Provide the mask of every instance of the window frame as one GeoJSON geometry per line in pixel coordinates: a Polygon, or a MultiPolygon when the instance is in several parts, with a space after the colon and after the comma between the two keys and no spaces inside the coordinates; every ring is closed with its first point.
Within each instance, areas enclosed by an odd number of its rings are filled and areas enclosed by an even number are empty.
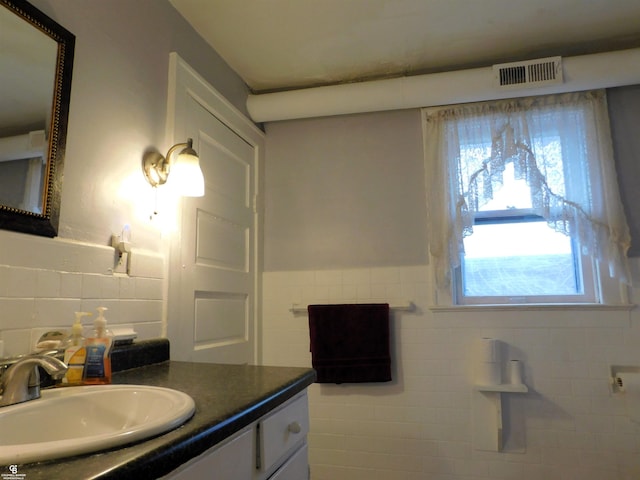
{"type": "MultiPolygon", "coordinates": [[[[582,253],[576,238],[571,238],[572,249],[576,262],[576,280],[580,282],[582,289],[582,293],[573,295],[530,295],[512,296],[508,295],[500,296],[473,296],[464,294],[464,259],[460,258],[460,266],[454,269],[453,276],[453,298],[455,303],[459,305],[508,304],[553,304],[576,303],[599,303],[600,298],[594,273],[595,268],[593,260],[588,256],[582,253]]],[[[527,222],[545,222],[544,218],[536,213],[534,208],[483,211],[476,213],[474,225],[478,223],[479,218],[483,224],[493,224],[504,223],[515,224],[527,222]]]]}
{"type": "MultiPolygon", "coordinates": [[[[492,296],[473,296],[464,294],[464,258],[461,254],[460,264],[452,273],[453,286],[452,297],[455,303],[461,305],[508,304],[554,304],[577,303],[600,303],[599,291],[594,281],[594,263],[590,257],[581,253],[580,245],[575,237],[571,235],[572,251],[576,265],[576,279],[582,288],[582,293],[571,295],[566,294],[550,295],[526,295],[514,296],[510,295],[492,296]]],[[[538,213],[534,207],[527,208],[511,208],[495,210],[480,210],[474,213],[474,225],[480,223],[508,223],[512,224],[530,221],[545,221],[543,216],[538,213]],[[521,222],[516,221],[517,218],[522,218],[521,222]]],[[[561,152],[566,150],[566,145],[570,145],[569,150],[565,155],[573,155],[574,146],[558,131],[554,132],[561,145],[561,152]]],[[[567,168],[564,157],[561,159],[563,171],[567,168]]],[[[563,182],[563,189],[570,189],[571,185],[563,182]]],[[[583,111],[577,111],[581,115],[583,111]]]]}
{"type": "MultiPolygon", "coordinates": [[[[444,128],[431,119],[439,116],[441,110],[446,115],[456,109],[457,105],[425,107],[422,113],[427,187],[434,178],[445,180],[427,196],[428,209],[443,203],[449,205],[434,215],[429,214],[429,226],[436,225],[435,235],[429,239],[429,266],[433,287],[431,299],[433,309],[479,308],[483,309],[488,307],[509,309],[520,306],[530,309],[563,307],[628,309],[628,266],[626,277],[624,273],[626,259],[617,254],[624,244],[620,240],[616,247],[612,247],[585,255],[584,251],[593,249],[592,243],[586,248],[576,245],[580,258],[580,265],[583,275],[582,283],[586,295],[575,296],[571,295],[519,297],[468,297],[464,303],[459,300],[461,295],[455,290],[460,283],[461,264],[454,268],[456,260],[449,256],[454,251],[449,251],[447,239],[452,227],[438,218],[446,211],[452,213],[459,207],[459,203],[442,194],[447,193],[455,180],[449,178],[446,172],[448,168],[440,155],[447,150],[433,137],[444,128]]],[[[605,220],[616,228],[627,228],[615,204],[605,220]]],[[[604,174],[604,188],[611,184],[611,162],[602,165],[589,167],[592,174],[596,170],[604,174]]],[[[593,107],[597,120],[607,127],[606,100],[593,107]]],[[[579,95],[580,100],[597,98],[602,90],[584,93],[578,92],[558,95],[564,102],[566,95],[579,95]]],[[[606,138],[601,137],[603,142],[597,152],[606,156],[610,141],[606,138]]],[[[582,234],[572,239],[576,243],[582,234]]],[[[623,241],[629,238],[622,236],[623,241]]],[[[478,104],[492,102],[485,101],[478,104]]]]}

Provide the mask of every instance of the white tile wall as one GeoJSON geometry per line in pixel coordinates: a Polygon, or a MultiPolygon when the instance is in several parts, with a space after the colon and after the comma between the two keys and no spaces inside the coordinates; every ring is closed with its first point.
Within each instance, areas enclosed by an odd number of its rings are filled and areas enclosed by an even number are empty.
{"type": "MultiPolygon", "coordinates": [[[[95,245],[82,244],[56,239],[48,239],[3,232],[3,247],[0,251],[0,338],[3,342],[5,356],[24,354],[33,349],[34,341],[44,331],[51,329],[68,329],[74,321],[74,311],[92,311],[95,316],[97,306],[105,306],[109,309],[105,314],[110,326],[129,326],[135,329],[140,339],[162,337],[163,317],[163,291],[164,261],[161,255],[144,251],[134,251],[131,275],[113,273],[114,253],[112,248],[95,245]]],[[[91,317],[85,317],[83,324],[91,325],[91,317]]]]}
{"type": "MultiPolygon", "coordinates": [[[[396,312],[392,315],[394,382],[387,384],[351,385],[312,385],[310,389],[310,461],[313,480],[476,480],[484,479],[553,480],[640,480],[640,425],[630,422],[622,399],[610,393],[608,379],[610,365],[640,365],[640,315],[637,310],[577,310],[429,311],[428,302],[430,285],[427,266],[407,267],[320,271],[267,272],[263,274],[263,360],[264,364],[311,366],[307,315],[290,313],[291,304],[413,300],[416,312],[396,312]],[[472,342],[481,336],[491,336],[507,343],[507,356],[524,361],[524,378],[531,391],[527,395],[509,395],[505,402],[506,452],[477,451],[472,442],[472,342]]],[[[634,288],[632,297],[640,299],[640,291],[634,288]]]]}

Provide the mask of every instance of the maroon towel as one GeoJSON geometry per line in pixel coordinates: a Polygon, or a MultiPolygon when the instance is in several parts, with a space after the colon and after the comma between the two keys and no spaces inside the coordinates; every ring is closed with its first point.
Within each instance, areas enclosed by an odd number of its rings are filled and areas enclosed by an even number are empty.
{"type": "Polygon", "coordinates": [[[389,304],[347,304],[343,305],[308,305],[312,365],[317,373],[317,383],[354,383],[391,381],[391,368],[389,322],[389,304]]]}

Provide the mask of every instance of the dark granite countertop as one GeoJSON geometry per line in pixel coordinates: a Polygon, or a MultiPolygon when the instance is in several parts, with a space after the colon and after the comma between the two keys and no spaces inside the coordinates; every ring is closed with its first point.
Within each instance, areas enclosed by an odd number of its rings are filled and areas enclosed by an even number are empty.
{"type": "Polygon", "coordinates": [[[148,440],[105,452],[19,466],[19,474],[24,475],[25,480],[58,479],[155,479],[167,474],[190,459],[195,457],[259,418],[303,390],[315,380],[315,370],[307,368],[211,364],[168,361],[162,363],[150,365],[114,373],[113,384],[141,384],[173,388],[189,394],[195,401],[196,409],[194,416],[179,428],[148,440]]]}

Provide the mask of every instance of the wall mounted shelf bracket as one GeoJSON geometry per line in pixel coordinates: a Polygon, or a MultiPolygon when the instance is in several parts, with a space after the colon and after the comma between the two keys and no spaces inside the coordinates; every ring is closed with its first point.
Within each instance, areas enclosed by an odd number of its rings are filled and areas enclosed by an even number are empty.
{"type": "Polygon", "coordinates": [[[479,450],[492,451],[498,452],[503,450],[503,419],[502,394],[520,394],[529,392],[527,386],[523,384],[500,384],[498,385],[478,385],[474,386],[473,398],[473,439],[474,447],[479,450]]]}

